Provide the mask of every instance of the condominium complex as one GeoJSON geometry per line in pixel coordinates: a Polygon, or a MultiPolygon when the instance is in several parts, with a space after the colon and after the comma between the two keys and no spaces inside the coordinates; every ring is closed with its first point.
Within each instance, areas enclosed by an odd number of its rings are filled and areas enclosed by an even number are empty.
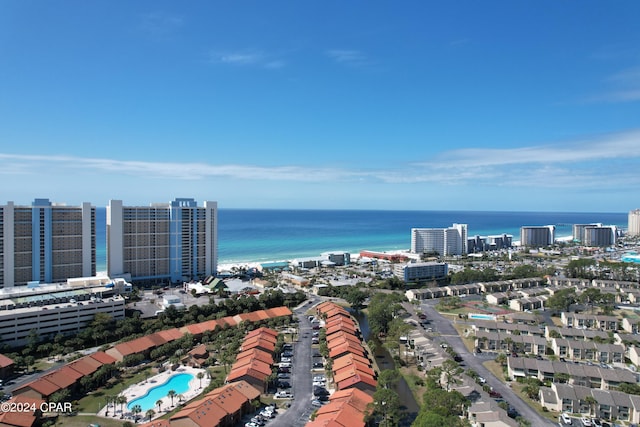
{"type": "Polygon", "coordinates": [[[399,278],[406,282],[417,281],[439,280],[445,278],[448,273],[448,263],[432,262],[424,262],[421,263],[394,264],[394,274],[399,278]]]}
{"type": "Polygon", "coordinates": [[[611,246],[616,244],[617,234],[617,226],[594,226],[584,228],[584,240],[581,242],[586,246],[598,247],[611,246]]]}
{"type": "Polygon", "coordinates": [[[70,206],[55,204],[46,199],[36,199],[31,206],[20,206],[10,202],[0,207],[0,289],[26,285],[32,282],[50,283],[64,281],[70,277],[94,276],[96,272],[96,233],[95,208],[86,202],[79,206],[70,206]]]}
{"type": "Polygon", "coordinates": [[[579,242],[584,242],[585,236],[585,229],[588,227],[601,227],[604,225],[601,223],[592,223],[590,224],[574,224],[573,226],[573,230],[572,237],[573,235],[573,240],[579,242]]]}
{"type": "Polygon", "coordinates": [[[628,217],[628,229],[627,234],[631,236],[640,236],[640,209],[636,209],[629,212],[628,217]]]}
{"type": "Polygon", "coordinates": [[[411,253],[423,253],[434,252],[442,256],[461,255],[467,253],[467,224],[454,224],[450,227],[446,228],[411,228],[411,253]]]}
{"type": "Polygon", "coordinates": [[[521,246],[531,246],[535,247],[542,246],[549,246],[553,244],[555,240],[555,225],[548,225],[546,226],[525,226],[521,228],[520,242],[521,246]]]}
{"type": "Polygon", "coordinates": [[[217,270],[217,202],[205,201],[203,207],[198,207],[195,199],[179,198],[169,203],[155,204],[148,206],[124,206],[122,200],[111,200],[107,208],[107,270],[109,276],[114,277],[129,274],[133,283],[156,283],[162,281],[176,282],[216,274],[217,270]]]}
{"type": "Polygon", "coordinates": [[[482,236],[477,235],[468,239],[467,248],[469,253],[483,252],[504,249],[512,248],[513,235],[505,234],[498,235],[482,236]]]}

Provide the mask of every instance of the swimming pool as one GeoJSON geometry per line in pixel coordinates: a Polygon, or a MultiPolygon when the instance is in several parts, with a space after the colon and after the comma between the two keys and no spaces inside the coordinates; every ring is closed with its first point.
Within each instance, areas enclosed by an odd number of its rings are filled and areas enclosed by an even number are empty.
{"type": "Polygon", "coordinates": [[[634,251],[630,251],[622,256],[621,259],[622,262],[627,262],[640,263],[640,255],[639,255],[634,251]]]}
{"type": "Polygon", "coordinates": [[[494,315],[484,314],[474,313],[470,313],[468,316],[469,319],[489,320],[496,320],[496,316],[494,315]]]}
{"type": "Polygon", "coordinates": [[[127,404],[127,408],[130,410],[136,405],[140,405],[143,414],[150,409],[155,409],[157,400],[163,400],[163,406],[171,404],[171,400],[168,396],[168,392],[173,389],[176,394],[176,399],[178,394],[182,394],[189,390],[189,382],[195,377],[191,374],[187,373],[181,373],[169,377],[165,383],[153,387],[148,390],[146,394],[133,400],[127,404]]]}

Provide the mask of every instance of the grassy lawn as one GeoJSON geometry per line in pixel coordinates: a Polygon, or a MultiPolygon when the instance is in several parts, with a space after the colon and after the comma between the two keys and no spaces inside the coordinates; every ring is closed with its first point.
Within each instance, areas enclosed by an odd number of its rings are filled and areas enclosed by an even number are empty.
{"type": "Polygon", "coordinates": [[[417,366],[401,367],[400,372],[405,379],[416,401],[420,405],[423,400],[423,396],[426,391],[426,388],[424,384],[424,371],[418,371],[416,367],[417,366]]]}
{"type": "Polygon", "coordinates": [[[125,374],[116,382],[110,386],[108,385],[99,389],[84,397],[78,401],[78,412],[85,413],[96,413],[101,408],[106,405],[106,400],[107,396],[115,396],[119,394],[128,387],[134,384],[144,381],[146,377],[145,376],[144,370],[132,375],[125,374]]]}
{"type": "Polygon", "coordinates": [[[497,378],[502,382],[505,382],[505,375],[502,366],[498,363],[492,360],[483,363],[484,366],[497,378]]]}
{"type": "MultiPolygon", "coordinates": [[[[471,331],[472,325],[471,323],[464,323],[461,319],[459,324],[458,322],[452,324],[454,328],[455,328],[462,340],[467,350],[472,353],[475,347],[475,341],[473,338],[465,337],[465,330],[471,331]]],[[[472,332],[468,335],[473,336],[472,332]]]]}

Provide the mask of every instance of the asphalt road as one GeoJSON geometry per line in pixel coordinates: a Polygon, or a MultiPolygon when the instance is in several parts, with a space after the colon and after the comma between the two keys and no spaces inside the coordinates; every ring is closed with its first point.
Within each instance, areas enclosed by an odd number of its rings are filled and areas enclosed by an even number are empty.
{"type": "Polygon", "coordinates": [[[450,321],[439,314],[433,306],[437,304],[438,300],[432,300],[421,305],[423,311],[432,322],[430,326],[440,335],[433,338],[437,341],[445,342],[455,350],[462,358],[467,367],[478,373],[478,375],[486,379],[487,384],[502,395],[504,400],[517,410],[522,417],[530,421],[532,426],[557,426],[557,423],[551,421],[541,416],[525,402],[507,385],[496,377],[482,364],[486,359],[482,357],[477,357],[469,352],[450,321]]]}
{"type": "Polygon", "coordinates": [[[292,373],[290,382],[292,385],[291,392],[293,393],[294,399],[290,401],[291,407],[284,411],[280,410],[278,415],[267,424],[268,427],[302,427],[307,423],[312,412],[316,409],[311,405],[312,397],[312,374],[311,370],[312,356],[312,346],[311,342],[312,332],[312,328],[311,323],[305,314],[314,304],[321,300],[311,298],[312,303],[306,303],[294,310],[294,314],[299,321],[299,328],[298,341],[294,343],[294,355],[292,363],[292,373]]]}

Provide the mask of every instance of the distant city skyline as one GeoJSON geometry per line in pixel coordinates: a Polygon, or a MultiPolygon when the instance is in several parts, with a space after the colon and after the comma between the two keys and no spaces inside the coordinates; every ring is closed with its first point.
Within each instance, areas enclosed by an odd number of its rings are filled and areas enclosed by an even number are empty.
{"type": "Polygon", "coordinates": [[[105,207],[112,198],[131,206],[170,201],[177,197],[217,201],[220,208],[379,209],[505,211],[626,212],[640,207],[640,49],[639,2],[628,0],[607,4],[592,1],[492,2],[341,2],[204,2],[178,3],[165,1],[57,2],[6,0],[0,5],[0,203],[30,204],[36,197],[76,206],[83,202],[105,207]]]}

